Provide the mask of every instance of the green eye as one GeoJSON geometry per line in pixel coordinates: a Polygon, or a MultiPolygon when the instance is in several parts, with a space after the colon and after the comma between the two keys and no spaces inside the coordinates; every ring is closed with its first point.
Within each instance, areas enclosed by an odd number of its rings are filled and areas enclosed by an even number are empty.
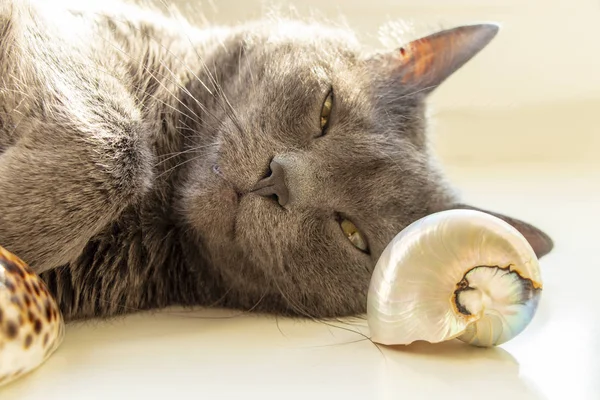
{"type": "Polygon", "coordinates": [[[333,105],[333,91],[330,91],[323,104],[321,112],[320,120],[320,124],[322,131],[323,135],[329,124],[329,120],[331,112],[333,105]]]}
{"type": "Polygon", "coordinates": [[[347,219],[343,219],[340,223],[341,228],[343,232],[351,243],[358,249],[364,252],[368,252],[368,245],[366,240],[363,235],[353,223],[347,219]]]}

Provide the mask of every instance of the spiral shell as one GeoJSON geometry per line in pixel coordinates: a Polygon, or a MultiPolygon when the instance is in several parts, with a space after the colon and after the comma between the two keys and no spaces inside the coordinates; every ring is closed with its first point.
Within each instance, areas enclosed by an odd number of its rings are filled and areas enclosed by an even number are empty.
{"type": "Polygon", "coordinates": [[[521,333],[534,317],[542,291],[542,283],[538,260],[531,246],[521,233],[504,221],[487,213],[470,210],[451,210],[430,215],[413,223],[396,236],[383,252],[375,268],[369,289],[367,312],[372,341],[386,345],[409,344],[415,341],[441,342],[457,338],[474,346],[489,347],[504,343],[521,333]]]}
{"type": "Polygon", "coordinates": [[[48,291],[43,281],[21,260],[0,246],[0,385],[3,385],[35,369],[45,362],[50,355],[58,348],[64,338],[64,325],[63,318],[55,301],[48,291]]]}

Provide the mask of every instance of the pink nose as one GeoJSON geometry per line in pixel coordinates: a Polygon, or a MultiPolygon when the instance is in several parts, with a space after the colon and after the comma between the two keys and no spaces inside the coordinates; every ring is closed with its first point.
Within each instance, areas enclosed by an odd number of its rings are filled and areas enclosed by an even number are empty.
{"type": "Polygon", "coordinates": [[[272,196],[276,196],[279,204],[283,207],[289,202],[289,191],[286,185],[285,178],[285,172],[283,166],[274,160],[272,160],[270,164],[270,169],[266,177],[262,179],[252,188],[251,193],[266,197],[272,196]]]}

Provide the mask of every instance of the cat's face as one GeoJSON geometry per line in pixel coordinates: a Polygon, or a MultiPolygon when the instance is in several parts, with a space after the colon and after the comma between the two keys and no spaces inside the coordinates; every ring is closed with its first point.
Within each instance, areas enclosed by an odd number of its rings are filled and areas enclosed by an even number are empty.
{"type": "Polygon", "coordinates": [[[207,103],[203,114],[205,138],[197,142],[198,146],[207,146],[198,159],[190,163],[183,193],[183,210],[186,219],[205,244],[213,267],[219,271],[228,290],[227,303],[233,305],[276,312],[321,317],[355,314],[365,311],[367,289],[374,266],[380,254],[393,237],[410,223],[430,213],[454,207],[457,199],[435,165],[427,145],[424,101],[429,88],[420,83],[403,79],[392,57],[363,58],[343,32],[305,26],[277,24],[262,31],[254,29],[252,35],[236,36],[207,61],[207,65],[223,65],[216,77],[224,94],[207,103]],[[252,191],[259,181],[272,173],[273,161],[278,168],[278,179],[285,188],[256,192],[252,191]],[[290,33],[293,28],[305,30],[290,33]]]}

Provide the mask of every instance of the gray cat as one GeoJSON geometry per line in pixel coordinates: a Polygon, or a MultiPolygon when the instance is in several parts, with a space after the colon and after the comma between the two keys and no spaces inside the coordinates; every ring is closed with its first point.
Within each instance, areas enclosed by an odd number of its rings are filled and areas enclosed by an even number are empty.
{"type": "MultiPolygon", "coordinates": [[[[107,5],[101,10],[77,9],[62,13],[55,5],[14,0],[0,0],[0,244],[26,261],[45,279],[68,320],[106,316],[173,305],[217,306],[315,318],[355,315],[365,311],[367,288],[375,262],[388,242],[409,223],[436,211],[464,207],[438,167],[427,142],[426,99],[435,88],[488,44],[498,31],[495,25],[466,26],[440,32],[386,53],[365,54],[351,32],[328,26],[290,20],[270,19],[230,28],[198,29],[153,10],[132,5],[107,5]]],[[[541,257],[554,247],[548,235],[521,221],[497,214],[523,233],[541,257]]]]}

